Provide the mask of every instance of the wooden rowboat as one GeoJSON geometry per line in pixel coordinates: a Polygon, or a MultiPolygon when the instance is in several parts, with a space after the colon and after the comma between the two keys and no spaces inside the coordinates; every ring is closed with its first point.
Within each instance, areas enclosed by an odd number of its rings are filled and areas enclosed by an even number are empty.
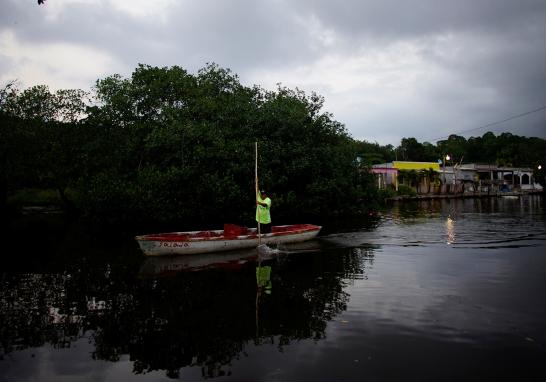
{"type": "Polygon", "coordinates": [[[235,250],[257,247],[260,243],[270,245],[307,241],[317,236],[322,227],[311,224],[302,224],[278,226],[273,226],[270,233],[258,235],[256,228],[249,228],[226,224],[223,230],[176,232],[145,235],[136,236],[136,240],[144,254],[150,256],[195,254],[235,250]]]}

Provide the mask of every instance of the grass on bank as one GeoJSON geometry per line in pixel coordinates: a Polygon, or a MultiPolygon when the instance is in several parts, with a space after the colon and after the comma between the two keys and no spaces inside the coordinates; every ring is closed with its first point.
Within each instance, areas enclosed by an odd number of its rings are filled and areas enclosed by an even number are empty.
{"type": "Polygon", "coordinates": [[[417,193],[415,189],[411,187],[409,187],[405,185],[399,185],[398,191],[397,191],[393,188],[389,188],[378,190],[378,193],[380,200],[383,200],[391,198],[398,196],[407,196],[412,197],[417,195],[417,193]]]}
{"type": "MultiPolygon", "coordinates": [[[[8,206],[17,208],[29,206],[53,206],[62,207],[63,203],[57,190],[53,189],[46,189],[26,188],[17,191],[8,197],[7,202],[8,206]]],[[[75,191],[67,189],[66,194],[69,200],[73,201],[77,200],[77,195],[75,191]]]]}

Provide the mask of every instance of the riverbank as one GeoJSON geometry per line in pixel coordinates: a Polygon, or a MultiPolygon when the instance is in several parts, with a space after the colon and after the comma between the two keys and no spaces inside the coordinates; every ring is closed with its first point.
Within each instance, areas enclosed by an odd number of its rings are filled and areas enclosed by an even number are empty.
{"type": "Polygon", "coordinates": [[[399,201],[407,201],[439,199],[485,198],[498,197],[519,197],[529,195],[544,195],[544,191],[540,190],[531,190],[527,191],[498,192],[491,192],[487,193],[483,192],[468,193],[446,194],[424,194],[412,196],[408,195],[402,195],[386,198],[385,199],[386,202],[399,201]]]}

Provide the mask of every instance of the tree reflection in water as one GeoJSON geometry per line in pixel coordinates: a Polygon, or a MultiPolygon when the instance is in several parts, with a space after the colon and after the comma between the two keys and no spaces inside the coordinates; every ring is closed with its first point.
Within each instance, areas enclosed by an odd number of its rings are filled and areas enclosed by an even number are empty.
{"type": "Polygon", "coordinates": [[[256,263],[252,261],[240,262],[235,266],[178,272],[169,276],[138,277],[138,270],[123,265],[91,266],[82,261],[57,274],[3,274],[0,291],[0,337],[1,355],[31,347],[39,347],[49,343],[57,347],[70,347],[75,340],[85,336],[91,338],[95,347],[92,358],[98,360],[119,361],[122,355],[129,354],[134,373],[145,373],[156,370],[165,370],[168,377],[177,378],[181,367],[200,366],[204,377],[227,375],[232,361],[246,356],[245,350],[248,344],[275,344],[280,350],[294,341],[305,339],[319,340],[325,337],[327,322],[346,309],[349,296],[343,289],[352,277],[365,277],[365,267],[373,261],[373,249],[344,249],[333,254],[327,251],[286,255],[260,262],[260,266],[271,267],[269,277],[273,286],[272,293],[262,293],[257,300],[256,263]]]}

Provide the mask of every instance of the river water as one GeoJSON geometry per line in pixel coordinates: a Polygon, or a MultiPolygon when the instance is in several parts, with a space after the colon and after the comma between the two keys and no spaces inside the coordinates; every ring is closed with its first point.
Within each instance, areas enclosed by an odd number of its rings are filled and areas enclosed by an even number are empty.
{"type": "Polygon", "coordinates": [[[145,259],[131,239],[105,243],[86,236],[60,218],[22,223],[9,228],[8,251],[3,251],[0,296],[0,381],[199,381],[213,378],[220,381],[482,381],[504,379],[523,381],[546,380],[546,209],[540,195],[518,198],[463,199],[397,204],[364,220],[326,225],[319,240],[275,249],[256,257],[255,251],[184,258],[145,259]]]}

